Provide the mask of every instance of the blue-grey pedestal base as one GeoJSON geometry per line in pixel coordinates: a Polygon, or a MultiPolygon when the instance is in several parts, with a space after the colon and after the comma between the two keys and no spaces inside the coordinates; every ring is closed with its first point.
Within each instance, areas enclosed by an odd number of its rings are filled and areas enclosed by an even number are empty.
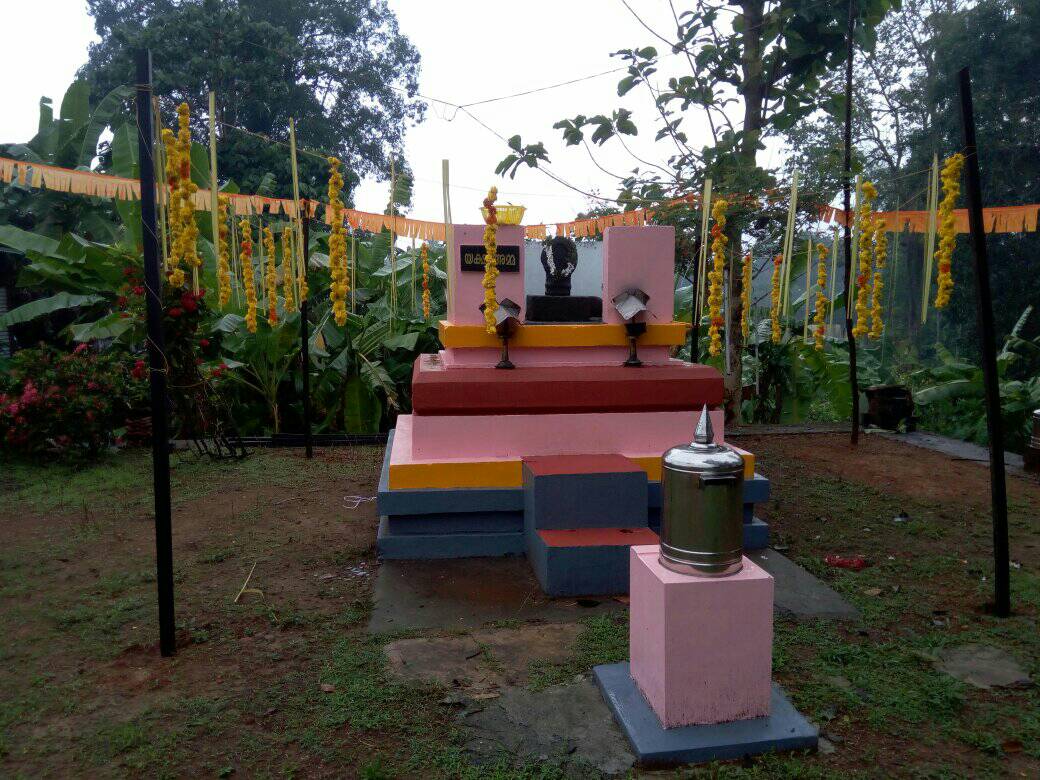
{"type": "Polygon", "coordinates": [[[794,708],[778,685],[773,685],[769,716],[732,722],[665,729],[630,675],[628,662],[613,664],[596,666],[593,670],[598,684],[617,721],[626,735],[641,765],[668,765],[701,763],[717,760],[729,760],[762,753],[817,748],[818,731],[794,708]]]}

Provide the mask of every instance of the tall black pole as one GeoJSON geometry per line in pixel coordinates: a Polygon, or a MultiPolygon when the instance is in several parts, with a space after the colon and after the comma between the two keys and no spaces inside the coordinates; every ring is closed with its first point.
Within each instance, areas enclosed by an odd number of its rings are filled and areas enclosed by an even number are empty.
{"type": "MultiPolygon", "coordinates": [[[[313,447],[310,400],[309,349],[308,293],[302,297],[300,309],[301,349],[301,363],[303,398],[303,411],[305,431],[305,452],[308,459],[313,458],[313,447]]],[[[302,228],[303,239],[302,258],[302,272],[305,283],[309,260],[309,203],[306,199],[303,203],[302,228]]]]}
{"type": "Polygon", "coordinates": [[[855,20],[853,0],[849,0],[848,7],[847,34],[847,57],[845,79],[844,171],[843,178],[843,195],[846,220],[843,240],[845,259],[843,284],[845,303],[845,320],[846,334],[849,351],[849,369],[852,409],[851,443],[857,446],[859,435],[859,397],[856,354],[856,343],[853,335],[852,310],[850,292],[853,256],[852,251],[852,225],[853,215],[851,211],[851,167],[853,79],[854,39],[855,20]]]}
{"type": "Polygon", "coordinates": [[[150,368],[150,387],[157,584],[161,656],[168,657],[175,654],[175,621],[169,461],[169,436],[167,412],[168,395],[163,328],[162,283],[160,270],[156,218],[156,189],[154,161],[154,134],[152,118],[152,73],[151,54],[149,50],[138,50],[136,57],[136,109],[139,134],[139,170],[141,198],[142,239],[150,368]]]}
{"type": "Polygon", "coordinates": [[[996,616],[1007,617],[1010,613],[1009,546],[1003,434],[1001,424],[1001,404],[996,358],[995,332],[989,270],[984,226],[980,174],[969,68],[965,67],[958,74],[965,156],[966,188],[970,232],[973,251],[977,318],[981,347],[989,444],[994,566],[994,609],[996,616]]]}

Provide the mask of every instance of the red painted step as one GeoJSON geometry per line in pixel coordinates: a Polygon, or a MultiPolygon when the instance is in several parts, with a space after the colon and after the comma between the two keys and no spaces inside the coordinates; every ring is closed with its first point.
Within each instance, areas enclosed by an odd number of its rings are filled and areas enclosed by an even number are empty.
{"type": "Polygon", "coordinates": [[[574,547],[651,545],[658,543],[659,537],[654,531],[644,526],[634,528],[596,528],[553,530],[540,530],[536,532],[547,547],[574,547]]]}
{"type": "Polygon", "coordinates": [[[523,462],[534,477],[545,476],[597,474],[645,473],[644,469],[626,456],[614,454],[565,454],[563,455],[533,456],[523,458],[523,462]]]}
{"type": "Polygon", "coordinates": [[[413,365],[412,406],[417,415],[466,415],[670,411],[700,410],[704,404],[715,407],[723,401],[723,382],[721,374],[709,366],[673,361],[667,365],[627,368],[620,365],[530,367],[507,371],[478,367],[444,368],[434,355],[421,355],[413,365]]]}

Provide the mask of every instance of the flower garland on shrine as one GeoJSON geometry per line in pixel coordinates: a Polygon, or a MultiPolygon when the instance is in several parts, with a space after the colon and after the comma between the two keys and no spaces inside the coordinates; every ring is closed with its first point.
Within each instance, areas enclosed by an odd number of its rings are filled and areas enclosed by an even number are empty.
{"type": "Polygon", "coordinates": [[[228,199],[226,195],[218,195],[218,266],[217,270],[219,303],[222,308],[227,305],[231,296],[230,237],[230,232],[228,224],[228,199]]]}
{"type": "Polygon", "coordinates": [[[276,247],[271,227],[266,225],[263,229],[263,237],[265,257],[265,286],[267,301],[267,320],[269,325],[273,327],[278,324],[279,319],[277,307],[277,274],[275,260],[276,247]]]}
{"type": "Polygon", "coordinates": [[[827,248],[822,242],[816,246],[818,256],[817,279],[818,286],[815,301],[815,307],[813,324],[814,328],[813,332],[815,349],[820,352],[824,347],[824,338],[826,330],[826,319],[828,300],[826,295],[827,271],[827,266],[826,262],[829,252],[827,248]]]}
{"type": "Polygon", "coordinates": [[[780,318],[780,306],[783,253],[778,253],[774,259],[774,268],[771,280],[771,306],[770,310],[771,330],[771,339],[773,343],[779,343],[781,339],[782,333],[780,318]]]}
{"type": "Polygon", "coordinates": [[[242,266],[243,285],[245,290],[246,304],[245,322],[248,331],[255,334],[257,329],[257,296],[254,279],[254,272],[252,258],[253,252],[251,222],[245,218],[240,221],[239,226],[241,231],[240,254],[239,258],[242,266]]]}
{"type": "Polygon", "coordinates": [[[852,333],[854,338],[865,335],[869,332],[868,320],[869,310],[868,304],[872,299],[870,286],[873,255],[874,223],[872,216],[872,207],[878,193],[871,181],[864,181],[861,186],[861,200],[856,217],[859,231],[858,260],[858,273],[856,279],[857,295],[855,307],[857,318],[852,333]]]}
{"type": "Polygon", "coordinates": [[[712,215],[714,222],[711,232],[712,239],[711,248],[713,260],[713,270],[708,274],[709,286],[708,304],[709,308],[709,354],[715,356],[721,354],[722,344],[720,330],[724,323],[722,312],[722,287],[725,264],[725,248],[729,239],[723,234],[726,224],[725,212],[728,204],[724,199],[718,198],[712,206],[712,215]]]}
{"type": "Polygon", "coordinates": [[[868,335],[872,339],[880,339],[884,333],[883,313],[882,309],[883,301],[883,273],[887,260],[888,242],[884,218],[875,218],[873,226],[875,240],[873,250],[874,258],[874,268],[872,288],[871,328],[868,335]]]}
{"type": "Polygon", "coordinates": [[[291,311],[295,309],[293,269],[292,232],[291,224],[286,224],[283,228],[281,235],[282,258],[281,273],[283,288],[284,306],[286,311],[291,311]]]}
{"type": "Polygon", "coordinates": [[[753,263],[751,252],[747,252],[742,261],[742,281],[741,304],[741,329],[744,342],[747,343],[750,332],[750,316],[753,263]]]}
{"type": "Polygon", "coordinates": [[[483,203],[485,210],[485,228],[483,237],[485,250],[485,271],[482,282],[485,291],[484,296],[484,315],[487,332],[493,336],[496,332],[496,323],[495,316],[498,306],[496,295],[496,281],[499,274],[497,267],[497,212],[494,204],[497,199],[497,187],[491,187],[483,203]]]}
{"type": "Polygon", "coordinates": [[[427,242],[423,242],[421,249],[422,273],[422,307],[424,320],[429,320],[431,309],[431,295],[429,287],[429,252],[427,242]]]}
{"type": "Polygon", "coordinates": [[[956,240],[956,228],[953,212],[960,189],[960,177],[965,159],[962,153],[956,153],[946,160],[940,175],[943,191],[943,198],[938,208],[939,225],[938,230],[940,241],[935,256],[938,262],[937,291],[935,301],[935,308],[944,309],[949,303],[954,284],[952,273],[952,256],[956,240]]]}
{"type": "Polygon", "coordinates": [[[343,178],[340,172],[341,161],[337,158],[330,156],[328,160],[330,171],[328,186],[329,207],[331,211],[332,232],[329,238],[329,263],[331,279],[330,288],[330,298],[335,321],[340,326],[345,325],[347,318],[346,300],[349,289],[349,280],[347,276],[347,253],[343,217],[344,207],[340,194],[343,184],[343,178]]]}

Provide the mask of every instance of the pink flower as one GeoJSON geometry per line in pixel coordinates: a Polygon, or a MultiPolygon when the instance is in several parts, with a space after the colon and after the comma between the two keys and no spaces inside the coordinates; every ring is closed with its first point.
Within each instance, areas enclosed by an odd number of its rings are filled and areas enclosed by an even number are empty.
{"type": "Polygon", "coordinates": [[[5,411],[9,416],[13,417],[17,416],[20,410],[19,404],[15,402],[16,403],[12,403],[6,407],[5,411]]]}
{"type": "Polygon", "coordinates": [[[88,349],[88,344],[84,343],[81,343],[74,349],[73,354],[80,355],[88,349]]]}

